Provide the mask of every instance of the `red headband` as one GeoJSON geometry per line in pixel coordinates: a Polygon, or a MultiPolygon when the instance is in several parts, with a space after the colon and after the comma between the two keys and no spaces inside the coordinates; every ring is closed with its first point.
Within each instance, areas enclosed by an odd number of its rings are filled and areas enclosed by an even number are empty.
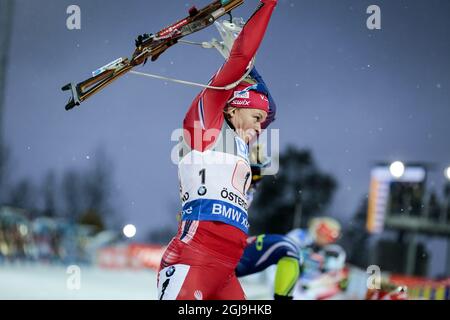
{"type": "Polygon", "coordinates": [[[229,105],[238,108],[242,108],[259,109],[269,113],[269,102],[267,96],[262,93],[256,91],[251,89],[249,90],[246,88],[253,86],[248,83],[241,83],[234,89],[233,96],[229,105]]]}

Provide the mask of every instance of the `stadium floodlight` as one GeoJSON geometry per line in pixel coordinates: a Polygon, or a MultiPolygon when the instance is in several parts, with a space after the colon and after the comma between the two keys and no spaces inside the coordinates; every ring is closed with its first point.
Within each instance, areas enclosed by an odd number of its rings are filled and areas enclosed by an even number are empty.
{"type": "Polygon", "coordinates": [[[400,161],[396,161],[392,163],[389,168],[390,172],[393,177],[398,178],[402,177],[405,171],[405,167],[403,163],[400,161]]]}
{"type": "Polygon", "coordinates": [[[450,166],[448,166],[445,170],[445,174],[446,178],[450,181],[450,166]]]}
{"type": "Polygon", "coordinates": [[[123,229],[123,233],[127,238],[131,238],[135,236],[136,232],[136,227],[132,224],[127,224],[123,229]]]}

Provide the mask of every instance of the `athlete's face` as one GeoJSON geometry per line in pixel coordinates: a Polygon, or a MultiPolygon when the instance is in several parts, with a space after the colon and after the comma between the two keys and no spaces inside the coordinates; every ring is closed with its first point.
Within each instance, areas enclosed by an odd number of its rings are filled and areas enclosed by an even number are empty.
{"type": "Polygon", "coordinates": [[[251,142],[255,138],[261,133],[261,124],[266,120],[267,116],[267,112],[259,109],[241,108],[236,108],[230,112],[230,120],[239,136],[247,143],[251,142]]]}

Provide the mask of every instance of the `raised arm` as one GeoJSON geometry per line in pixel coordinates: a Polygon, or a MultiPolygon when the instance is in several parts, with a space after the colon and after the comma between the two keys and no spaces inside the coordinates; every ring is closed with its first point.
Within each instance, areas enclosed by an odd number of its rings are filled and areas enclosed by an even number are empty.
{"type": "MultiPolygon", "coordinates": [[[[237,81],[243,76],[252,59],[255,55],[260,45],[263,38],[273,11],[277,3],[277,0],[260,0],[261,4],[244,26],[238,37],[235,41],[229,57],[225,63],[212,79],[210,83],[211,86],[225,86],[237,81]]],[[[201,122],[205,129],[219,127],[223,119],[223,109],[234,90],[226,90],[204,89],[196,100],[200,109],[199,112],[196,106],[189,111],[185,120],[185,126],[194,118],[200,117],[201,122]]]]}

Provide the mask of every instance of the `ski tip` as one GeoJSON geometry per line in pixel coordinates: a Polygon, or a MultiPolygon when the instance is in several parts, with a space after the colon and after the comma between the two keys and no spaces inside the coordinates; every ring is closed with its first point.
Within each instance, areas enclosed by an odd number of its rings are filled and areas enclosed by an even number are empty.
{"type": "Polygon", "coordinates": [[[78,105],[80,104],[78,102],[77,104],[74,100],[74,99],[71,98],[67,104],[66,103],[65,110],[67,111],[71,110],[73,108],[78,105]]]}
{"type": "Polygon", "coordinates": [[[71,96],[65,107],[65,110],[70,110],[76,106],[80,105],[80,99],[79,101],[78,91],[76,85],[72,83],[68,83],[61,88],[63,92],[64,91],[71,91],[71,96]]]}
{"type": "Polygon", "coordinates": [[[63,91],[71,90],[71,83],[69,83],[65,85],[60,89],[63,91]]]}

